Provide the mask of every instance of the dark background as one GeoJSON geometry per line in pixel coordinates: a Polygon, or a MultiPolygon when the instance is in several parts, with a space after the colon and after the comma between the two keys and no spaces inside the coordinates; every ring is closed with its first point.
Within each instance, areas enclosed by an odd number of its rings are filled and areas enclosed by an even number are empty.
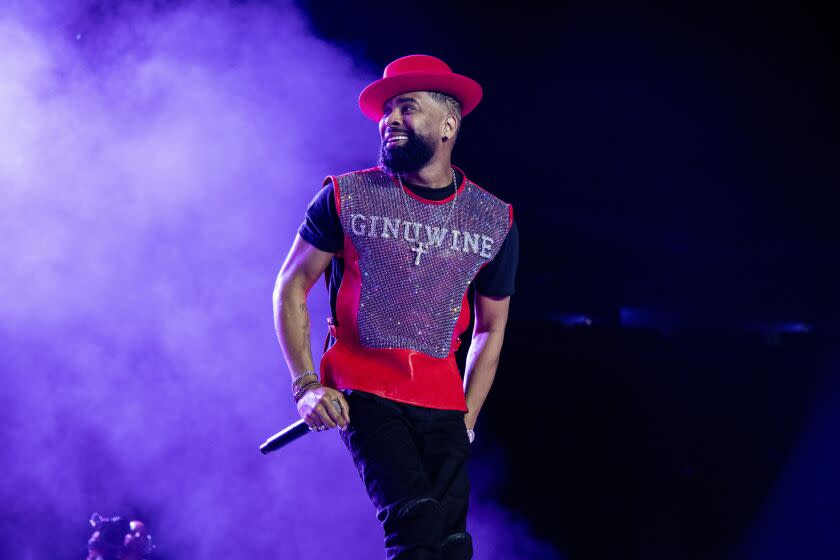
{"type": "MultiPolygon", "coordinates": [[[[756,523],[773,512],[770,496],[780,483],[805,483],[816,494],[837,485],[832,475],[784,479],[785,466],[796,462],[798,445],[817,431],[833,442],[840,428],[805,422],[836,375],[829,360],[836,345],[840,236],[833,191],[838,187],[838,90],[835,28],[826,8],[816,5],[568,2],[539,7],[519,2],[491,7],[484,2],[362,3],[302,2],[318,35],[343,47],[376,73],[395,58],[414,53],[433,54],[483,84],[486,98],[466,122],[453,158],[475,181],[513,204],[521,235],[521,260],[506,342],[497,381],[477,427],[476,459],[501,446],[508,466],[502,501],[527,517],[535,532],[571,558],[718,558],[750,555],[749,538],[771,541],[756,523]]],[[[794,536],[775,549],[778,557],[833,557],[840,549],[828,533],[785,527],[794,536]]],[[[812,503],[798,523],[836,526],[837,508],[812,503]]]]}

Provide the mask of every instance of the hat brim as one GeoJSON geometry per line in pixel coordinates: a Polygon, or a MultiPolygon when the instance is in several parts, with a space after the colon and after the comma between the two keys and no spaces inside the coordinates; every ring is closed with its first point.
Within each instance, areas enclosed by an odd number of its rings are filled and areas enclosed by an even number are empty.
{"type": "Polygon", "coordinates": [[[379,121],[382,116],[384,103],[393,97],[400,94],[415,91],[434,91],[444,93],[458,99],[461,105],[462,116],[469,114],[479,103],[483,94],[481,86],[475,81],[465,76],[451,73],[432,74],[428,73],[406,73],[395,76],[381,79],[371,84],[362,91],[359,98],[359,106],[363,113],[372,120],[379,121]]]}

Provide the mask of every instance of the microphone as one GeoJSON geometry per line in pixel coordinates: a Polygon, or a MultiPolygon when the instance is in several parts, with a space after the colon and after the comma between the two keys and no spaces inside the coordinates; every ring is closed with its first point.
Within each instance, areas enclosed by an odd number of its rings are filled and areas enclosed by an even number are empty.
{"type": "Polygon", "coordinates": [[[303,419],[301,419],[285,428],[281,431],[269,437],[260,447],[260,451],[264,455],[276,450],[294,441],[310,432],[310,428],[303,419]]]}

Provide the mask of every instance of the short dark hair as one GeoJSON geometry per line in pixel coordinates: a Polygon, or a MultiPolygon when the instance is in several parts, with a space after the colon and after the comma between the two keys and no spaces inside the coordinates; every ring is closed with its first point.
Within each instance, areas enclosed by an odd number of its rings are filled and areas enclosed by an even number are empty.
{"type": "Polygon", "coordinates": [[[455,98],[442,92],[430,91],[429,94],[434,100],[446,106],[455,116],[460,127],[461,118],[462,118],[460,102],[455,98]]]}

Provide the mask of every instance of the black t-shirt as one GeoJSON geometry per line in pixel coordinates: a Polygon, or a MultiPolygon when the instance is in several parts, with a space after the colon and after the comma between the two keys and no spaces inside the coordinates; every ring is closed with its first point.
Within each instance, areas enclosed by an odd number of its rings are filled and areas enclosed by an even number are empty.
{"type": "MultiPolygon", "coordinates": [[[[344,233],[335,203],[333,183],[329,182],[316,195],[307,207],[305,218],[298,231],[302,238],[317,248],[326,252],[335,253],[342,249],[344,240],[344,233]]],[[[475,290],[484,295],[494,297],[503,297],[513,295],[515,288],[515,274],[517,269],[519,248],[518,230],[514,221],[496,256],[479,270],[474,281],[475,290]]],[[[453,194],[455,190],[453,185],[443,188],[429,188],[406,184],[404,186],[420,197],[429,200],[442,200],[453,194]]],[[[342,262],[334,258],[330,285],[331,307],[335,317],[335,300],[343,272],[342,262]]],[[[463,179],[458,172],[458,183],[463,179]]]]}

